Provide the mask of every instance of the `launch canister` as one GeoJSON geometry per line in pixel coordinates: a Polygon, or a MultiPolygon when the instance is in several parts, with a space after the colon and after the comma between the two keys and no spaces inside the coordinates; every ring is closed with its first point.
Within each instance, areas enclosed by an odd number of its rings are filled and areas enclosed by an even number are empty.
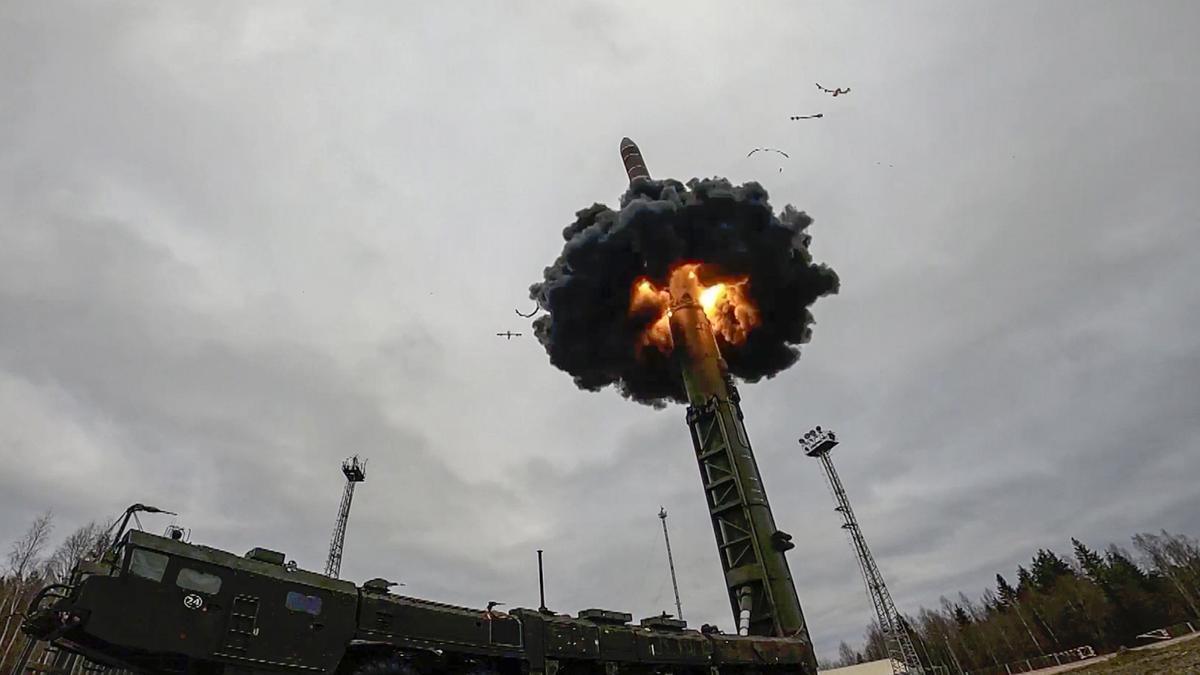
{"type": "Polygon", "coordinates": [[[687,293],[671,309],[670,324],[676,357],[679,361],[689,402],[688,420],[720,554],[731,605],[741,634],[787,636],[808,639],[808,632],[784,551],[793,547],[789,535],[777,529],[745,426],[738,396],[703,308],[687,293]]]}
{"type": "Polygon", "coordinates": [[[631,186],[636,179],[641,178],[649,179],[650,177],[645,165],[639,148],[630,138],[626,137],[622,139],[620,146],[620,152],[631,186]]]}
{"type": "MultiPolygon", "coordinates": [[[[807,627],[784,552],[793,547],[790,535],[777,530],[743,420],[740,399],[719,349],[711,324],[698,301],[702,288],[696,274],[672,276],[669,321],[674,349],[673,354],[680,367],[688,400],[687,418],[702,479],[724,574],[730,603],[739,634],[791,637],[808,643],[809,668],[817,670],[807,627]]],[[[621,143],[621,154],[632,186],[635,179],[649,176],[636,144],[626,137],[621,143]]]]}

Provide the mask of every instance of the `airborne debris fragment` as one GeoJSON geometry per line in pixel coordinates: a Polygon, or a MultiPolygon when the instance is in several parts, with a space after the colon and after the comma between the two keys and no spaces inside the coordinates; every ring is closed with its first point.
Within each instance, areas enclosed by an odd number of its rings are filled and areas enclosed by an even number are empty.
{"type": "MultiPolygon", "coordinates": [[[[751,156],[757,152],[772,152],[777,153],[785,158],[789,158],[790,160],[790,156],[785,152],[781,150],[770,148],[755,148],[747,154],[747,158],[751,156]]],[[[778,168],[778,172],[782,173],[782,166],[778,168]]]]}
{"type": "Polygon", "coordinates": [[[818,83],[816,83],[817,88],[826,93],[832,94],[832,96],[836,97],[841,94],[846,94],[850,92],[850,88],[843,89],[839,88],[831,89],[824,87],[818,83]]]}
{"type": "Polygon", "coordinates": [[[756,148],[747,153],[747,158],[757,152],[774,152],[780,154],[787,159],[791,157],[785,152],[781,150],[770,148],[756,148]]]}

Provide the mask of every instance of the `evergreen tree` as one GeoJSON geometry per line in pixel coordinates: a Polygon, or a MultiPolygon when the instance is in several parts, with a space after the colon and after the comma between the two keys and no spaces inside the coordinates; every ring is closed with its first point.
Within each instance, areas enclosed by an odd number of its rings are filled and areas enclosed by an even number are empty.
{"type": "Polygon", "coordinates": [[[986,589],[981,597],[981,603],[983,607],[984,614],[988,619],[1000,613],[1004,610],[1003,603],[991,589],[986,589]]]}
{"type": "Polygon", "coordinates": [[[1072,538],[1075,558],[1086,577],[1099,586],[1103,587],[1105,581],[1104,577],[1105,563],[1102,557],[1077,539],[1072,538]]]}
{"type": "Polygon", "coordinates": [[[1149,585],[1149,576],[1139,567],[1133,561],[1127,553],[1115,545],[1111,545],[1106,552],[1105,560],[1109,579],[1123,585],[1133,585],[1145,590],[1149,585]]]}
{"type": "Polygon", "coordinates": [[[1148,574],[1135,564],[1128,554],[1113,544],[1108,549],[1105,556],[1108,591],[1115,609],[1112,630],[1120,644],[1133,645],[1137,634],[1160,627],[1168,623],[1156,607],[1159,603],[1154,596],[1156,583],[1148,574]]]}
{"type": "Polygon", "coordinates": [[[1023,597],[1033,591],[1033,580],[1029,571],[1023,566],[1018,566],[1018,572],[1017,576],[1018,580],[1017,591],[1018,597],[1023,597]]]}
{"type": "MultiPolygon", "coordinates": [[[[939,610],[921,609],[915,620],[903,620],[923,660],[961,673],[981,669],[1004,673],[1005,665],[1064,649],[1088,644],[1101,653],[1139,644],[1138,634],[1196,618],[1188,599],[1200,600],[1200,543],[1186,537],[1166,533],[1138,535],[1133,541],[1145,558],[1143,566],[1117,545],[1107,547],[1103,554],[1072,538],[1073,563],[1044,548],[1036,551],[1029,567],[1018,566],[1016,587],[997,573],[995,592],[987,588],[977,601],[960,592],[955,603],[942,595],[939,610]]],[[[870,660],[875,650],[883,651],[878,627],[872,624],[863,654],[870,660]]]]}
{"type": "Polygon", "coordinates": [[[1073,572],[1068,564],[1049,549],[1039,549],[1033,559],[1031,567],[1031,574],[1034,586],[1040,593],[1050,593],[1060,578],[1068,576],[1073,576],[1073,572]]]}
{"type": "Polygon", "coordinates": [[[1006,580],[1004,576],[996,573],[997,594],[1002,607],[1005,608],[1011,607],[1017,600],[1018,594],[1017,590],[1006,580]]]}

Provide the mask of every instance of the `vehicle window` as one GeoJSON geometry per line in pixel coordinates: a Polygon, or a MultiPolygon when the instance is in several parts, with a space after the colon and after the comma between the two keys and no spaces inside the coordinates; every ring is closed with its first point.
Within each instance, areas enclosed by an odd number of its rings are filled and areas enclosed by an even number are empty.
{"type": "Polygon", "coordinates": [[[157,582],[162,581],[169,559],[166,555],[144,549],[134,548],[131,553],[129,570],[131,574],[157,582]]]}
{"type": "Polygon", "coordinates": [[[320,614],[322,602],[320,597],[314,596],[309,596],[296,592],[288,592],[285,603],[288,610],[308,613],[316,616],[320,614]]]}
{"type": "Polygon", "coordinates": [[[221,587],[222,581],[220,577],[188,568],[181,568],[177,576],[176,583],[181,588],[211,595],[217,594],[221,587]]]}

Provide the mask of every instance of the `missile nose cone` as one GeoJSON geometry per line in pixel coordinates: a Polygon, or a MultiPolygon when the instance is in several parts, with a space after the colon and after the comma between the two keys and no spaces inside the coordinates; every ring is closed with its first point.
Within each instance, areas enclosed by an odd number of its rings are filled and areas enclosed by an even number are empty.
{"type": "Polygon", "coordinates": [[[648,171],[645,166],[640,150],[636,144],[628,136],[621,139],[620,149],[620,153],[626,169],[627,175],[631,184],[638,178],[650,178],[648,171]]]}

